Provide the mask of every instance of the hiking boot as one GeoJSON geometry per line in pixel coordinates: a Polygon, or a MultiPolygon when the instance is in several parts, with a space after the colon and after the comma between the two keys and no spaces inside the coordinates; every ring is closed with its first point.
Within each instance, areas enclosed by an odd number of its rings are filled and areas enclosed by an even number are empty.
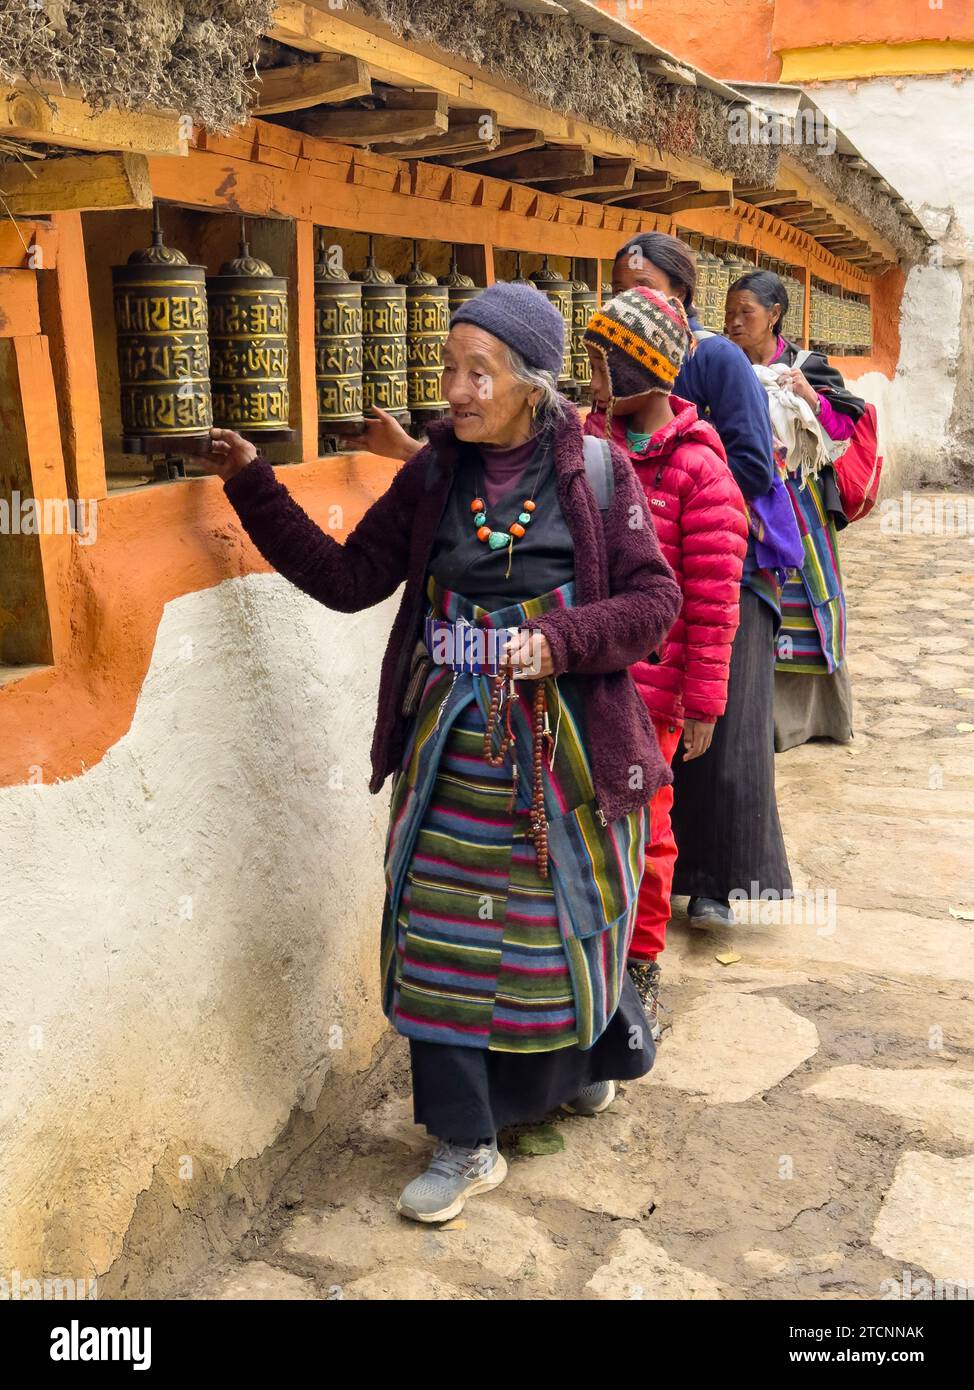
{"type": "Polygon", "coordinates": [[[438,1141],[429,1166],[425,1172],[407,1185],[397,1202],[397,1211],[407,1218],[422,1222],[443,1222],[460,1213],[468,1196],[491,1190],[500,1184],[507,1175],[508,1167],[505,1158],[497,1149],[496,1136],[491,1142],[472,1149],[460,1147],[443,1140],[438,1141]]]}
{"type": "Polygon", "coordinates": [[[662,1029],[658,1018],[659,1004],[659,986],[661,969],[656,961],[629,960],[627,970],[644,1008],[650,1027],[650,1036],[654,1042],[659,1041],[662,1029]]]}
{"type": "Polygon", "coordinates": [[[611,1080],[592,1084],[585,1088],[572,1100],[563,1104],[561,1108],[572,1114],[587,1116],[593,1116],[605,1110],[612,1104],[616,1094],[615,1083],[611,1080]]]}
{"type": "Polygon", "coordinates": [[[735,920],[728,901],[699,896],[690,898],[687,909],[687,914],[692,926],[731,926],[735,920]]]}

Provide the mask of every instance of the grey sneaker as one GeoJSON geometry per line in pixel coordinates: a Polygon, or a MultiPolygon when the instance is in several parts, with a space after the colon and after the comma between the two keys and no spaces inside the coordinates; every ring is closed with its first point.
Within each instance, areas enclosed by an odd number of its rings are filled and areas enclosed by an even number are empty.
{"type": "Polygon", "coordinates": [[[662,1031],[658,1016],[660,1007],[659,996],[661,969],[657,961],[648,961],[630,960],[627,966],[628,972],[643,1005],[650,1027],[650,1035],[654,1042],[658,1041],[662,1031]]]}
{"type": "Polygon", "coordinates": [[[422,1222],[443,1222],[460,1213],[468,1196],[488,1191],[499,1185],[507,1175],[508,1168],[505,1158],[498,1150],[495,1137],[491,1144],[472,1149],[458,1147],[445,1141],[438,1141],[428,1170],[407,1185],[397,1203],[397,1211],[409,1219],[422,1222]]]}
{"type": "Polygon", "coordinates": [[[561,1108],[570,1113],[587,1116],[593,1116],[605,1110],[612,1104],[616,1094],[615,1083],[611,1080],[593,1084],[585,1088],[572,1100],[563,1104],[561,1108]]]}

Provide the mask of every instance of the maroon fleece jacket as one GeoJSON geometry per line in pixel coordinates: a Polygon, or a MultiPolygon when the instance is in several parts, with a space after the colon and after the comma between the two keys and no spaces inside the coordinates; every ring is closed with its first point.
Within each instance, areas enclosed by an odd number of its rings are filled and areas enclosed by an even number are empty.
{"type": "MultiPolygon", "coordinates": [[[[659,750],[651,721],[627,668],[657,648],[681,607],[681,593],[657,542],[641,486],[626,455],[613,445],[614,498],[604,519],[585,476],[581,420],[570,406],[555,431],[554,450],[558,495],[575,550],[575,607],[546,613],[524,625],[544,632],[550,646],[556,675],[566,671],[587,677],[585,703],[588,749],[598,804],[608,822],[644,805],[672,775],[659,750]]],[[[270,464],[259,456],[223,486],[254,544],[275,569],[310,596],[336,611],[353,612],[375,605],[406,585],[382,663],[372,753],[372,793],[400,766],[408,725],[401,709],[413,650],[421,631],[429,557],[452,481],[459,446],[448,420],[429,426],[429,443],[397,472],[388,490],[375,501],[342,545],[317,526],[277,479],[270,464]]]]}

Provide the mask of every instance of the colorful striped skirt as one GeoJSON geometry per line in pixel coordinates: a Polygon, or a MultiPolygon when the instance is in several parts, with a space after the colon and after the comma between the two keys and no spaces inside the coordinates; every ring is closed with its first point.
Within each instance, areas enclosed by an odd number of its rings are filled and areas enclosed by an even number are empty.
{"type": "MultiPolygon", "coordinates": [[[[527,831],[532,780],[530,711],[535,682],[520,682],[512,714],[518,770],[516,781],[510,761],[492,767],[483,752],[490,693],[487,678],[435,666],[428,677],[393,791],[387,852],[382,957],[385,1011],[400,1033],[419,1041],[522,1054],[593,1045],[617,1011],[644,856],[645,810],[605,826],[600,823],[585,745],[583,709],[577,682],[568,677],[547,681],[554,752],[544,762],[551,877],[541,879],[527,831]]],[[[432,615],[498,627],[516,626],[552,607],[572,604],[572,585],[490,614],[429,580],[432,615]]]]}

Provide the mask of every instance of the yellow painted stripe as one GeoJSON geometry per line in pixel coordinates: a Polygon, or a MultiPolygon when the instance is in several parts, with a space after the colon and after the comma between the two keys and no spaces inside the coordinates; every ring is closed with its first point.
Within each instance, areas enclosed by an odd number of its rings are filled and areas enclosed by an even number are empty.
{"type": "Polygon", "coordinates": [[[781,56],[782,68],[780,82],[789,83],[937,74],[960,70],[974,69],[974,43],[955,41],[927,41],[902,44],[855,44],[783,50],[781,56]]]}

